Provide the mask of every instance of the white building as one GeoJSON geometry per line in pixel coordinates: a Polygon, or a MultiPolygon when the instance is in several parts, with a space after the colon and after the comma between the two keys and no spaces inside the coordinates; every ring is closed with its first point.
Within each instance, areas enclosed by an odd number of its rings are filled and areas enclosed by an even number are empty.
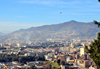
{"type": "Polygon", "coordinates": [[[45,59],[47,60],[52,57],[49,55],[45,55],[45,59]]]}
{"type": "Polygon", "coordinates": [[[28,52],[30,53],[26,53],[23,55],[28,56],[35,56],[37,54],[33,52],[28,52]]]}
{"type": "Polygon", "coordinates": [[[85,49],[84,48],[80,48],[80,56],[84,55],[85,53],[85,49]]]}

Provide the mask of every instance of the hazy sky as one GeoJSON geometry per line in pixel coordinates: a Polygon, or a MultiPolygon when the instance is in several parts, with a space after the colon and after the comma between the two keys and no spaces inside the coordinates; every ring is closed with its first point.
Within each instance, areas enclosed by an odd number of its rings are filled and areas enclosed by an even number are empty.
{"type": "Polygon", "coordinates": [[[27,28],[39,26],[44,25],[56,24],[66,22],[72,20],[74,20],[82,22],[92,22],[94,20],[100,21],[100,2],[97,1],[99,0],[0,0],[0,32],[7,33],[17,30],[22,29],[27,29],[27,28]],[[62,12],[61,14],[59,13],[62,12]]]}

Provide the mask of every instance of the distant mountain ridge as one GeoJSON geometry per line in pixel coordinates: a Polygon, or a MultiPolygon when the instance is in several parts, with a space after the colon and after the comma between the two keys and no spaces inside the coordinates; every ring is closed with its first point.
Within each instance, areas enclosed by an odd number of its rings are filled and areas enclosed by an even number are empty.
{"type": "Polygon", "coordinates": [[[62,39],[60,40],[64,39],[68,39],[79,38],[89,38],[94,37],[92,38],[96,37],[96,33],[100,31],[100,28],[96,27],[98,26],[96,25],[92,22],[87,23],[74,21],[75,20],[71,20],[71,21],[58,24],[50,25],[46,25],[37,27],[33,27],[26,29],[22,29],[12,32],[12,33],[1,36],[0,37],[0,42],[26,42],[33,41],[31,42],[38,41],[47,41],[48,39],[55,40],[62,39]]]}

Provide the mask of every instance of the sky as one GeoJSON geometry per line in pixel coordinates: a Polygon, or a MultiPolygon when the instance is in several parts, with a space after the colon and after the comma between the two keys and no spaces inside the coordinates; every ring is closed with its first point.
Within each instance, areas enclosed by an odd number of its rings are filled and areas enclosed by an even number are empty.
{"type": "Polygon", "coordinates": [[[17,30],[30,28],[31,27],[35,27],[45,25],[57,24],[70,21],[71,20],[73,20],[81,22],[93,22],[93,20],[95,20],[99,22],[100,22],[100,2],[97,1],[99,0],[0,0],[0,32],[6,33],[10,33],[17,30]],[[60,13],[61,12],[63,13],[60,13]]]}

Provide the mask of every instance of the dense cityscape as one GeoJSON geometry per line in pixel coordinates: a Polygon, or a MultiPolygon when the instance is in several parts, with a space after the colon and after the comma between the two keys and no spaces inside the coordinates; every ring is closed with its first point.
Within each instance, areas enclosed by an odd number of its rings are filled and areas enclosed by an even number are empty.
{"type": "Polygon", "coordinates": [[[0,69],[100,69],[100,0],[0,0],[0,69]]]}
{"type": "Polygon", "coordinates": [[[0,46],[0,57],[1,55],[0,62],[0,69],[5,69],[3,68],[12,69],[32,69],[32,65],[33,67],[33,69],[62,69],[74,68],[75,69],[84,69],[93,68],[97,66],[91,66],[94,64],[93,61],[88,55],[85,51],[84,46],[85,48],[85,45],[89,46],[89,45],[93,39],[80,40],[81,39],[72,39],[74,40],[67,41],[61,40],[63,41],[52,41],[44,42],[38,43],[40,42],[28,43],[30,42],[22,43],[1,43],[0,46]]]}

